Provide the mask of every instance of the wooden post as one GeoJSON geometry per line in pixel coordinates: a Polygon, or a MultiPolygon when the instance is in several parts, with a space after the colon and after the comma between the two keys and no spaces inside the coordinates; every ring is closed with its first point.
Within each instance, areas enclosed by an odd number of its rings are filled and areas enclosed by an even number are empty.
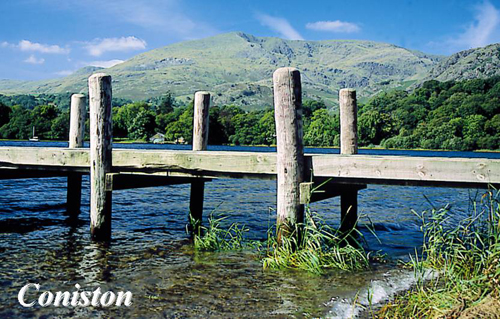
{"type": "Polygon", "coordinates": [[[339,92],[340,118],[340,123],[341,127],[340,134],[340,142],[341,154],[349,155],[358,153],[357,136],[357,112],[356,91],[353,89],[341,89],[339,92]]]}
{"type": "Polygon", "coordinates": [[[304,218],[304,206],[300,204],[300,185],[304,180],[304,162],[303,139],[301,82],[300,73],[296,68],[280,68],[273,73],[274,101],[277,144],[277,219],[278,241],[282,235],[287,236],[297,223],[302,223],[304,218]]]}
{"type": "Polygon", "coordinates": [[[210,93],[200,91],[195,93],[194,104],[194,111],[193,134],[193,151],[199,151],[206,150],[208,142],[209,122],[210,93]]]}
{"type": "Polygon", "coordinates": [[[90,127],[90,160],[91,164],[90,175],[90,183],[91,193],[90,206],[91,234],[93,239],[100,240],[108,240],[111,236],[111,217],[112,195],[111,191],[106,191],[106,174],[111,172],[112,164],[112,119],[111,115],[112,105],[112,85],[111,76],[102,73],[98,73],[91,76],[88,81],[89,87],[90,127]]]}
{"type": "MultiPolygon", "coordinates": [[[[73,94],[71,97],[70,122],[69,141],[69,148],[79,148],[83,147],[85,128],[86,106],[86,100],[84,95],[80,94],[73,94]]],[[[75,219],[78,215],[80,211],[81,201],[82,175],[79,173],[72,173],[68,176],[67,185],[67,211],[72,219],[75,219]]]]}
{"type": "Polygon", "coordinates": [[[341,218],[340,231],[347,235],[350,232],[356,227],[358,215],[357,216],[358,202],[358,191],[356,188],[352,188],[346,187],[346,190],[341,193],[341,218]]]}
{"type": "MultiPolygon", "coordinates": [[[[340,146],[342,155],[352,155],[358,153],[357,136],[357,112],[356,91],[353,89],[342,89],[339,91],[340,123],[341,127],[340,134],[340,146]]],[[[346,187],[344,191],[341,192],[341,223],[340,230],[345,233],[349,233],[356,225],[358,216],[357,215],[358,205],[357,201],[358,189],[355,187],[346,187]]]]}
{"type": "MultiPolygon", "coordinates": [[[[193,151],[206,151],[208,142],[209,122],[210,93],[206,92],[200,92],[195,92],[194,105],[193,140],[193,151]]],[[[204,189],[205,184],[203,180],[191,182],[190,207],[190,220],[191,226],[194,226],[194,230],[198,229],[201,224],[203,211],[204,189]]]]}

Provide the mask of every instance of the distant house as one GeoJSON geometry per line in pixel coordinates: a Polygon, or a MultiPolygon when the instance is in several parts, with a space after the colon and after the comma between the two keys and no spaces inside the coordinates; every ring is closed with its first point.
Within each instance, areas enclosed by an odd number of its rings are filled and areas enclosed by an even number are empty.
{"type": "Polygon", "coordinates": [[[158,133],[156,134],[150,138],[150,142],[156,144],[166,143],[165,142],[165,135],[160,133],[158,133]]]}

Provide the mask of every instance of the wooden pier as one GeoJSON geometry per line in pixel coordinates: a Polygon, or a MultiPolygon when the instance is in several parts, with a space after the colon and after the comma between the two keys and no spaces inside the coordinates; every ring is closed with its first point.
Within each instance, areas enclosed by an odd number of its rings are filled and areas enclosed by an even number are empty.
{"type": "Polygon", "coordinates": [[[466,188],[500,187],[500,159],[357,155],[357,118],[356,91],[349,89],[340,90],[339,95],[341,122],[341,155],[304,154],[303,142],[301,84],[299,71],[292,68],[280,68],[273,74],[277,143],[277,153],[207,151],[210,94],[206,92],[195,93],[194,108],[193,151],[161,150],[112,149],[111,102],[112,98],[111,77],[100,72],[89,77],[90,149],[83,148],[84,127],[86,111],[86,103],[84,95],[73,95],[71,101],[70,139],[68,148],[56,148],[0,147],[0,179],[38,178],[68,176],[68,212],[76,217],[80,211],[81,195],[81,175],[90,174],[91,196],[90,200],[91,232],[93,240],[108,240],[111,235],[111,221],[112,191],[124,189],[179,184],[191,185],[190,218],[201,223],[203,208],[204,184],[215,178],[249,178],[277,180],[277,221],[279,225],[288,227],[303,220],[304,204],[337,196],[341,196],[341,228],[347,230],[355,226],[357,218],[357,193],[371,184],[455,187],[466,188]],[[320,184],[322,189],[312,192],[320,184]]]}

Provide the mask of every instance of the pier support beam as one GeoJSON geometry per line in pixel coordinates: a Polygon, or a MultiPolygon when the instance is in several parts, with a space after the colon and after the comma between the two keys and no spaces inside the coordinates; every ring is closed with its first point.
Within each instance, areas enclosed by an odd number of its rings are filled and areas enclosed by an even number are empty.
{"type": "MultiPolygon", "coordinates": [[[[340,89],[339,94],[340,122],[341,127],[340,134],[340,150],[342,155],[352,155],[358,153],[357,134],[357,110],[356,91],[353,89],[340,89]]],[[[357,216],[358,205],[357,200],[358,192],[358,188],[354,187],[346,187],[344,191],[341,192],[341,223],[340,230],[347,234],[356,226],[358,215],[357,216]]]]}
{"type": "Polygon", "coordinates": [[[94,240],[106,240],[111,238],[111,220],[112,192],[106,190],[106,174],[111,172],[112,164],[112,119],[111,115],[112,105],[112,85],[111,76],[102,73],[98,73],[91,76],[88,81],[89,89],[90,123],[90,191],[91,194],[90,203],[91,235],[94,240]]]}
{"type": "MultiPolygon", "coordinates": [[[[84,95],[80,94],[73,94],[71,97],[70,120],[69,143],[69,148],[79,148],[83,147],[85,129],[86,107],[86,100],[84,95]]],[[[77,218],[80,212],[81,202],[82,174],[78,173],[71,173],[68,175],[67,186],[67,211],[70,217],[73,219],[77,218]]]]}
{"type": "MultiPolygon", "coordinates": [[[[193,151],[204,151],[207,149],[209,128],[209,119],[210,97],[209,92],[195,92],[194,103],[193,141],[193,151]]],[[[203,210],[204,192],[205,182],[201,178],[200,180],[191,182],[190,205],[190,224],[196,228],[201,225],[203,210]]]]}
{"type": "Polygon", "coordinates": [[[278,240],[283,236],[287,236],[297,223],[302,223],[304,219],[304,205],[300,204],[300,185],[304,180],[304,159],[303,140],[301,83],[300,72],[294,68],[280,68],[273,73],[274,100],[277,144],[277,232],[278,240]]]}

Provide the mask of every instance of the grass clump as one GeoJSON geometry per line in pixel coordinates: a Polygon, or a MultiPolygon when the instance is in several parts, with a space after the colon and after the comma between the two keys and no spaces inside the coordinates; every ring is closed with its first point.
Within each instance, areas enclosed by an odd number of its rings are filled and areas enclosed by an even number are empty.
{"type": "Polygon", "coordinates": [[[379,314],[382,317],[457,317],[463,314],[470,317],[491,316],[500,316],[500,211],[499,191],[490,190],[483,196],[478,204],[474,204],[471,215],[455,225],[451,224],[449,207],[443,208],[420,214],[424,239],[422,252],[414,256],[410,265],[418,274],[422,274],[431,269],[436,270],[437,276],[428,282],[419,282],[415,288],[399,297],[382,309],[379,314]]]}
{"type": "MultiPolygon", "coordinates": [[[[245,239],[245,233],[248,232],[248,228],[237,223],[232,223],[227,227],[223,227],[222,223],[228,216],[216,216],[212,213],[209,217],[207,226],[196,224],[192,221],[191,228],[195,230],[192,234],[194,248],[198,251],[209,251],[216,252],[249,249],[256,249],[262,259],[264,269],[297,269],[320,275],[325,273],[329,269],[334,269],[347,271],[369,269],[369,255],[354,238],[352,233],[344,234],[325,223],[306,208],[306,221],[302,224],[297,224],[294,231],[283,237],[278,241],[275,228],[268,228],[268,240],[264,243],[245,239]]],[[[357,230],[351,231],[358,234],[357,230]]]]}
{"type": "Polygon", "coordinates": [[[365,269],[369,268],[369,255],[355,240],[351,241],[346,240],[347,237],[354,238],[349,234],[342,234],[337,230],[329,226],[312,213],[309,209],[306,209],[306,214],[305,223],[296,225],[288,236],[284,236],[278,241],[274,231],[270,230],[263,264],[264,269],[298,269],[307,271],[314,274],[320,275],[329,269],[334,269],[347,271],[365,269]]]}
{"type": "Polygon", "coordinates": [[[200,251],[224,251],[239,250],[253,248],[258,244],[255,242],[245,240],[244,235],[249,230],[245,225],[241,225],[237,223],[231,223],[228,228],[224,228],[220,225],[228,216],[217,216],[213,213],[211,213],[208,219],[208,226],[204,226],[191,221],[192,228],[196,231],[192,232],[193,238],[193,242],[195,250],[200,251]]]}

